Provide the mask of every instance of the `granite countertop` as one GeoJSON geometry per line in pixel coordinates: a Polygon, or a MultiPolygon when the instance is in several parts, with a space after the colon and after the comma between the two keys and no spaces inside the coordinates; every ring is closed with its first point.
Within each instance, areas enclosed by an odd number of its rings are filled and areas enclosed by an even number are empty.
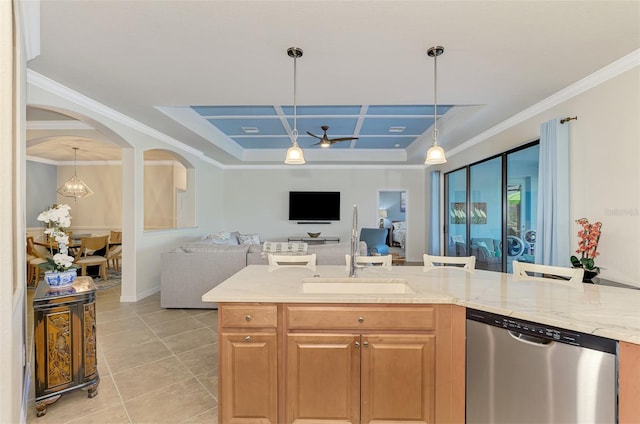
{"type": "Polygon", "coordinates": [[[322,278],[347,277],[346,266],[318,266],[315,270],[299,267],[285,267],[270,271],[267,265],[251,265],[240,271],[202,296],[204,302],[320,303],[419,304],[453,304],[605,337],[640,344],[640,290],[635,290],[589,284],[569,284],[565,281],[555,281],[515,280],[511,274],[477,270],[469,271],[453,268],[438,268],[427,271],[421,266],[398,266],[388,270],[376,267],[358,270],[358,278],[363,278],[405,279],[412,293],[385,294],[375,293],[308,293],[303,290],[303,280],[318,276],[322,278]]]}

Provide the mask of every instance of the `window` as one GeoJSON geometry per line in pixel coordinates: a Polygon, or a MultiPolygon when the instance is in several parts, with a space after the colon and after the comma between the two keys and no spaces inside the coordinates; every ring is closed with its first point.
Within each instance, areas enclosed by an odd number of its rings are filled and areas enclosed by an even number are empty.
{"type": "Polygon", "coordinates": [[[535,251],[537,204],[538,158],[539,150],[538,141],[445,174],[445,214],[448,218],[445,223],[445,256],[476,256],[476,269],[510,272],[513,260],[524,262],[535,262],[535,251]]]}

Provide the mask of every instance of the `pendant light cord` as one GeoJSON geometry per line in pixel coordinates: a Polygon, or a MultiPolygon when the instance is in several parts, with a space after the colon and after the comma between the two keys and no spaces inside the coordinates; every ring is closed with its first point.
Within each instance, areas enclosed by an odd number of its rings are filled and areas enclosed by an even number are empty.
{"type": "Polygon", "coordinates": [[[294,60],[294,71],[293,94],[293,103],[294,123],[294,127],[292,133],[294,140],[294,144],[297,144],[298,133],[297,128],[297,112],[296,95],[297,67],[297,58],[295,54],[293,58],[294,60]]]}
{"type": "Polygon", "coordinates": [[[438,115],[437,110],[437,59],[438,55],[437,52],[434,56],[434,124],[433,137],[433,141],[437,144],[438,133],[437,124],[437,119],[438,115]]]}

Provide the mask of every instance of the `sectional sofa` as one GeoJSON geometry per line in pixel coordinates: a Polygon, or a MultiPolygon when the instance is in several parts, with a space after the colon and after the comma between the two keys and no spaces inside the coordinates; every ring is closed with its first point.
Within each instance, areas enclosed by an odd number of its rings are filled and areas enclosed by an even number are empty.
{"type": "MultiPolygon", "coordinates": [[[[202,302],[201,296],[205,293],[248,265],[261,264],[267,265],[268,261],[267,257],[263,254],[263,244],[233,245],[219,245],[204,241],[186,243],[171,251],[162,254],[161,285],[161,307],[166,308],[217,308],[217,304],[202,302]]],[[[315,253],[318,265],[346,265],[345,256],[350,250],[350,243],[308,245],[307,254],[315,253]]],[[[365,242],[360,242],[359,249],[359,254],[366,255],[367,247],[365,242]]]]}

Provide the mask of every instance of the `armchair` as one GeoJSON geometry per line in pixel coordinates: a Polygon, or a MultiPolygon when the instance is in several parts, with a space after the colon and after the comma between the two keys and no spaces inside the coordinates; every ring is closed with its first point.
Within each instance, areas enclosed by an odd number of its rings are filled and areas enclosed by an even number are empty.
{"type": "Polygon", "coordinates": [[[362,228],[360,232],[360,241],[366,242],[367,246],[367,255],[371,256],[372,254],[381,255],[385,255],[389,253],[389,248],[386,243],[388,229],[384,228],[362,228]]]}

